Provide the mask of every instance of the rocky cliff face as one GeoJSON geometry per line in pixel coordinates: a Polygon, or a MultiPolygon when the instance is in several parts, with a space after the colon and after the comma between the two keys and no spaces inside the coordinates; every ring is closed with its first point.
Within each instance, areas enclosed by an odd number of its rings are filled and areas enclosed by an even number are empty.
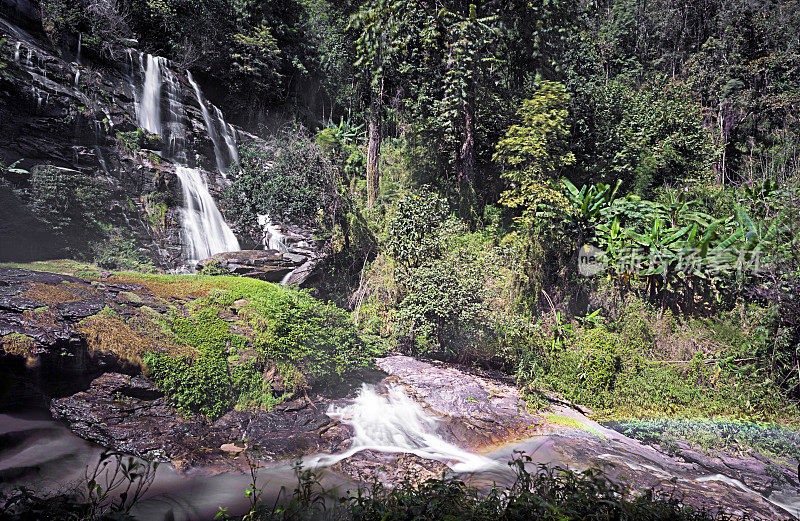
{"type": "MultiPolygon", "coordinates": [[[[175,173],[174,146],[183,147],[182,162],[201,170],[215,196],[224,187],[225,181],[218,168],[215,146],[210,137],[198,98],[184,71],[164,61],[174,75],[176,95],[169,103],[162,97],[162,114],[168,113],[180,130],[180,135],[173,127],[165,128],[163,139],[139,130],[136,111],[143,83],[142,60],[147,60],[134,49],[120,49],[119,54],[127,58],[118,61],[96,56],[79,55],[79,49],[57,49],[40,33],[34,32],[36,12],[30,2],[2,0],[0,29],[0,163],[17,167],[3,173],[0,185],[0,260],[31,260],[64,255],[75,241],[69,230],[57,229],[38,211],[31,211],[31,203],[24,192],[32,171],[40,165],[52,165],[53,171],[67,178],[91,179],[96,183],[102,200],[96,201],[103,225],[126,231],[140,254],[149,257],[160,268],[174,268],[180,264],[182,250],[178,209],[182,204],[181,189],[175,173]]],[[[255,139],[239,129],[233,133],[241,139],[255,139]]],[[[243,247],[255,247],[245,238],[243,247]]],[[[92,240],[104,241],[101,234],[92,240]]]]}

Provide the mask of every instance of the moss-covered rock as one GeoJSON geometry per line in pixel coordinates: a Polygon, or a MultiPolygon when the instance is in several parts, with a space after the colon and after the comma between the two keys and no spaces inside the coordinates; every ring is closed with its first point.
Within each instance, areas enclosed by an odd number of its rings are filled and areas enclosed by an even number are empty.
{"type": "MultiPolygon", "coordinates": [[[[6,355],[32,357],[36,352],[54,359],[65,345],[82,344],[87,360],[103,358],[118,367],[147,373],[166,394],[168,400],[185,410],[215,418],[237,406],[241,408],[269,408],[302,390],[341,382],[344,375],[369,365],[375,355],[359,336],[347,313],[313,298],[308,293],[249,278],[215,276],[108,273],[87,280],[64,274],[54,274],[10,268],[0,268],[0,279],[4,284],[0,294],[5,310],[0,315],[0,331],[6,355]]],[[[62,263],[52,264],[53,271],[68,271],[62,263]]],[[[73,268],[93,274],[84,265],[73,268]]]]}

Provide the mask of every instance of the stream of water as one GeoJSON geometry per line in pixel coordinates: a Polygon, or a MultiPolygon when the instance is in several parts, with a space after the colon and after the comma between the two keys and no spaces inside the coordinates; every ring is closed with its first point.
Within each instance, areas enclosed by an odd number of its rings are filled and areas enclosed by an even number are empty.
{"type": "Polygon", "coordinates": [[[240,249],[237,239],[223,218],[214,201],[199,170],[178,165],[176,172],[181,182],[185,207],[181,211],[185,255],[189,261],[197,261],[205,259],[216,253],[222,252],[235,251],[240,249]]]}
{"type": "Polygon", "coordinates": [[[315,467],[332,465],[363,450],[372,450],[389,453],[411,453],[426,459],[436,460],[446,464],[455,472],[472,473],[495,469],[499,466],[498,462],[486,457],[468,452],[446,441],[437,431],[437,419],[432,416],[398,387],[390,387],[387,396],[381,396],[373,385],[364,384],[355,399],[348,405],[329,409],[327,415],[351,426],[354,432],[351,448],[343,453],[334,455],[319,455],[303,460],[309,466],[315,467]]]}
{"type": "MultiPolygon", "coordinates": [[[[302,467],[320,469],[321,483],[327,489],[341,493],[356,488],[354,482],[326,468],[363,450],[391,453],[408,453],[445,463],[452,471],[476,486],[487,488],[493,485],[506,486],[512,483],[515,475],[506,464],[519,452],[525,453],[532,458],[531,464],[559,465],[582,470],[589,462],[567,461],[559,450],[565,438],[558,436],[538,436],[505,445],[487,454],[471,453],[445,440],[438,430],[438,420],[398,387],[390,387],[385,395],[380,394],[375,386],[364,384],[355,398],[345,404],[328,408],[328,415],[351,426],[354,432],[350,449],[338,454],[319,454],[303,458],[302,467]]],[[[0,414],[0,437],[8,448],[0,451],[0,492],[21,484],[37,490],[65,490],[85,483],[85,469],[94,467],[102,449],[77,437],[41,412],[22,415],[0,414]]],[[[230,473],[208,476],[200,469],[183,476],[164,464],[159,469],[152,487],[133,512],[142,520],[167,520],[211,519],[221,506],[228,508],[231,514],[243,513],[248,506],[243,494],[249,482],[246,475],[230,473]]],[[[639,471],[652,473],[662,479],[732,487],[754,497],[759,494],[739,481],[723,475],[693,475],[665,467],[663,456],[644,446],[626,447],[609,439],[603,446],[610,452],[597,455],[639,471]],[[648,451],[653,452],[652,459],[641,461],[648,451]]],[[[269,463],[259,471],[258,486],[264,490],[264,499],[272,501],[285,486],[290,492],[298,484],[292,462],[269,463]]],[[[800,513],[800,497],[786,492],[765,498],[772,504],[796,515],[800,513]]],[[[574,443],[583,443],[579,437],[574,443]]]]}

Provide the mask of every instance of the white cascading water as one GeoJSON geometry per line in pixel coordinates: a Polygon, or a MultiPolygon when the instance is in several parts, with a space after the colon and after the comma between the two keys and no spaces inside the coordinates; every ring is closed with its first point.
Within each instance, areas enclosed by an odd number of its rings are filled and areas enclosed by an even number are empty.
{"type": "Polygon", "coordinates": [[[168,113],[166,118],[162,118],[166,121],[166,126],[163,137],[167,146],[167,152],[170,157],[182,164],[186,164],[187,160],[186,148],[185,127],[183,123],[183,106],[180,101],[181,87],[180,83],[177,77],[166,65],[166,60],[162,69],[163,80],[166,92],[168,113]]]}
{"type": "Polygon", "coordinates": [[[194,79],[191,72],[187,72],[187,77],[189,82],[192,86],[201,109],[202,114],[209,137],[213,143],[217,168],[223,175],[227,173],[229,165],[233,163],[238,164],[238,152],[235,140],[221,112],[217,107],[213,107],[222,131],[222,138],[224,139],[227,150],[227,158],[223,151],[219,133],[216,129],[214,121],[199,86],[194,79]]]}
{"type": "MultiPolygon", "coordinates": [[[[200,170],[186,166],[185,128],[183,122],[183,106],[180,101],[181,87],[178,78],[169,68],[166,59],[149,55],[145,56],[140,54],[139,61],[143,84],[141,93],[132,85],[136,101],[137,116],[140,127],[164,137],[168,156],[177,162],[176,173],[181,183],[184,205],[181,211],[182,234],[184,243],[184,257],[190,264],[207,258],[217,253],[241,250],[238,241],[218,209],[200,170]],[[162,90],[166,90],[167,104],[166,125],[162,124],[161,103],[162,90]]],[[[203,97],[190,75],[190,80],[200,101],[203,97]]],[[[133,56],[129,54],[132,66],[133,56]]]]}
{"type": "Polygon", "coordinates": [[[199,170],[182,166],[177,166],[176,171],[181,183],[185,207],[181,211],[185,251],[188,260],[197,261],[205,259],[216,253],[234,251],[238,251],[240,247],[236,238],[220,213],[213,199],[199,170]]]}
{"type": "Polygon", "coordinates": [[[259,224],[264,231],[264,237],[262,242],[265,248],[265,249],[274,250],[280,253],[288,252],[289,249],[286,241],[286,237],[275,223],[273,223],[268,215],[259,214],[257,217],[259,224]]]}
{"type": "MultiPolygon", "coordinates": [[[[161,98],[162,80],[161,63],[164,59],[160,57],[156,57],[148,54],[146,60],[146,70],[144,70],[144,82],[142,92],[138,105],[138,122],[140,127],[153,134],[162,135],[161,114],[161,98]]],[[[140,56],[140,64],[144,68],[144,58],[140,56]]]]}
{"type": "Polygon", "coordinates": [[[236,142],[235,130],[231,125],[226,122],[222,113],[218,107],[214,106],[215,112],[220,125],[223,138],[227,146],[229,159],[229,164],[239,164],[239,159],[238,150],[236,142]]]}
{"type": "Polygon", "coordinates": [[[363,384],[359,393],[352,403],[342,407],[331,407],[326,414],[351,426],[354,431],[350,449],[340,454],[331,455],[321,454],[304,459],[304,463],[314,467],[330,466],[363,450],[371,450],[390,453],[411,453],[423,458],[443,462],[456,472],[477,472],[496,468],[500,466],[498,462],[486,457],[468,452],[446,441],[436,433],[437,420],[423,410],[421,406],[398,387],[390,387],[387,397],[381,396],[373,385],[363,384]]]}

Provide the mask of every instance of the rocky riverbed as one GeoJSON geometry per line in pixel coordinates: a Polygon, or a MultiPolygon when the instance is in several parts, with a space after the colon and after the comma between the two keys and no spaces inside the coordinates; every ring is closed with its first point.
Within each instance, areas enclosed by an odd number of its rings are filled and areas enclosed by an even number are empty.
{"type": "MultiPolygon", "coordinates": [[[[616,481],[630,485],[635,490],[657,489],[676,494],[692,505],[711,509],[722,506],[737,514],[773,518],[796,514],[798,496],[792,495],[798,484],[787,466],[780,475],[770,475],[762,461],[742,455],[702,456],[698,450],[689,447],[672,457],[594,422],[576,409],[554,404],[552,410],[540,415],[527,412],[517,390],[504,381],[456,367],[428,363],[403,356],[393,356],[376,362],[387,376],[375,386],[377,395],[386,395],[390,389],[401,389],[433,419],[431,433],[449,446],[467,450],[486,460],[470,472],[478,482],[511,480],[511,474],[502,464],[513,456],[513,450],[529,455],[534,463],[577,469],[600,468],[616,481]]],[[[145,378],[107,373],[94,381],[89,390],[52,402],[53,415],[67,423],[76,434],[89,440],[130,453],[166,460],[183,471],[196,468],[212,473],[241,469],[241,460],[233,459],[230,446],[252,444],[263,461],[279,461],[301,456],[347,454],[357,436],[358,426],[353,409],[344,417],[335,414],[336,409],[354,401],[354,396],[334,400],[316,395],[294,399],[268,412],[250,413],[237,410],[210,424],[200,418],[183,415],[169,406],[145,378]]],[[[332,470],[357,481],[390,483],[413,476],[423,480],[457,468],[463,456],[425,440],[414,439],[410,421],[403,428],[409,439],[394,441],[399,447],[366,448],[332,463],[332,470]],[[403,443],[411,443],[405,453],[403,443]]],[[[307,457],[307,464],[321,461],[307,457]]]]}
{"type": "MultiPolygon", "coordinates": [[[[350,483],[379,481],[390,484],[406,478],[424,479],[448,472],[466,473],[477,483],[509,482],[513,477],[506,465],[518,449],[532,458],[532,462],[575,469],[599,468],[635,490],[658,489],[675,492],[691,504],[711,508],[722,506],[735,512],[769,518],[799,515],[797,460],[772,461],[755,452],[743,454],[709,453],[681,441],[669,451],[659,446],[649,446],[596,423],[584,411],[554,397],[549,411],[530,412],[514,382],[499,374],[398,356],[379,358],[369,383],[352,382],[335,392],[310,389],[266,411],[234,410],[214,421],[177,410],[142,372],[135,353],[149,345],[168,345],[149,324],[164,313],[180,314],[209,289],[202,284],[215,278],[180,277],[168,280],[100,272],[82,273],[81,277],[0,267],[0,337],[3,341],[2,369],[7,374],[4,407],[48,406],[53,416],[85,440],[129,454],[169,462],[180,475],[218,475],[242,471],[247,464],[235,455],[245,446],[266,466],[282,465],[301,457],[306,466],[326,466],[350,483]]],[[[243,334],[247,332],[237,315],[237,301],[220,316],[243,334]]],[[[21,470],[11,463],[2,466],[7,476],[27,476],[36,470],[21,470]]],[[[263,374],[277,390],[283,385],[273,372],[263,374]]]]}

